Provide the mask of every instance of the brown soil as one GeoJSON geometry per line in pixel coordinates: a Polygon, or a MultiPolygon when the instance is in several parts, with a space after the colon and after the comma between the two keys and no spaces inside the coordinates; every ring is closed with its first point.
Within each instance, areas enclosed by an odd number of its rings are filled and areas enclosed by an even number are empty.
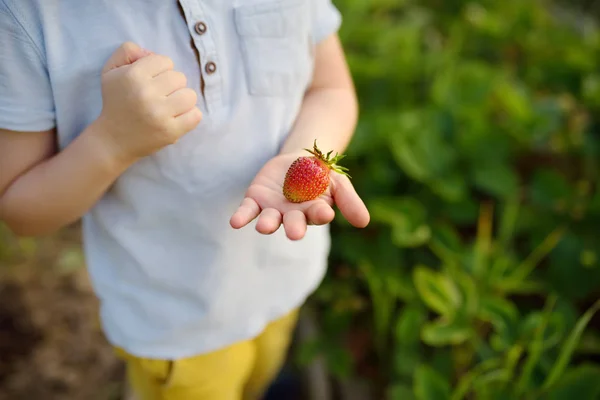
{"type": "Polygon", "coordinates": [[[97,300],[92,291],[81,255],[78,225],[51,236],[40,239],[17,239],[0,225],[0,400],[114,400],[121,399],[123,379],[123,367],[115,357],[100,329],[98,318],[97,300]]]}

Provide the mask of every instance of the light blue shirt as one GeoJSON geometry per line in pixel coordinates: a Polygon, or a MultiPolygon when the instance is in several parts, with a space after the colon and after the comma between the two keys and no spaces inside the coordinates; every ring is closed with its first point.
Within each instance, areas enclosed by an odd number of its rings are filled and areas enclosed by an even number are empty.
{"type": "Polygon", "coordinates": [[[197,90],[204,119],[196,129],[174,144],[135,164],[124,173],[83,219],[84,250],[92,282],[101,303],[101,318],[109,342],[139,356],[169,358],[183,357],[210,351],[256,335],[270,321],[300,305],[323,280],[330,246],[328,227],[310,227],[305,238],[295,243],[286,238],[283,229],[270,236],[259,235],[252,224],[239,231],[229,227],[229,218],[240,203],[250,181],[267,160],[276,155],[296,118],[313,69],[315,45],[340,27],[341,15],[329,0],[180,0],[183,17],[176,0],[81,1],[77,0],[0,0],[0,128],[19,131],[40,131],[56,127],[62,150],[98,116],[102,107],[100,71],[114,50],[127,40],[174,59],[175,68],[186,74],[189,86],[197,90]]]}

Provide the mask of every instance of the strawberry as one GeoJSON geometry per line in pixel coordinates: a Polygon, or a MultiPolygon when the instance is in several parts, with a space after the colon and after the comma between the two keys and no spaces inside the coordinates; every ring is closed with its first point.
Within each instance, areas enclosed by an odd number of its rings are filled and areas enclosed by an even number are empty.
{"type": "Polygon", "coordinates": [[[330,179],[329,174],[331,170],[348,176],[346,168],[337,165],[338,161],[346,156],[336,154],[331,158],[332,151],[326,154],[322,153],[318,148],[315,140],[314,145],[312,150],[306,149],[312,156],[301,156],[294,161],[289,168],[286,174],[283,186],[283,193],[287,200],[291,202],[298,203],[308,201],[315,199],[325,192],[329,185],[330,179]]]}

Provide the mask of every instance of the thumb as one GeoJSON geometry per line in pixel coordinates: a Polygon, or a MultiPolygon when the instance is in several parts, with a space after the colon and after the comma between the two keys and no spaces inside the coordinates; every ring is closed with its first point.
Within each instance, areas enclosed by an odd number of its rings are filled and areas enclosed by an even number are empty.
{"type": "Polygon", "coordinates": [[[332,181],[332,195],[337,206],[345,218],[354,226],[360,228],[366,227],[370,221],[370,215],[368,210],[364,203],[356,191],[349,178],[340,174],[334,174],[332,181]]]}
{"type": "Polygon", "coordinates": [[[149,51],[144,49],[138,45],[132,42],[125,42],[115,50],[109,59],[106,63],[102,71],[103,74],[108,72],[113,69],[128,65],[133,63],[139,59],[147,55],[151,54],[149,51]]]}

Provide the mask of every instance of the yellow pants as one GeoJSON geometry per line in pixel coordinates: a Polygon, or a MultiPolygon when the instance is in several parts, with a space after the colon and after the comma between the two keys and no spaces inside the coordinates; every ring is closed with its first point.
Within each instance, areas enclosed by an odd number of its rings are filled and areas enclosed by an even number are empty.
{"type": "Polygon", "coordinates": [[[259,336],[251,340],[243,341],[217,351],[188,358],[173,360],[162,360],[142,358],[130,355],[121,349],[116,349],[118,355],[126,361],[129,383],[133,390],[137,400],[233,400],[260,399],[279,372],[285,360],[293,331],[297,321],[298,311],[297,310],[269,324],[259,336]]]}

